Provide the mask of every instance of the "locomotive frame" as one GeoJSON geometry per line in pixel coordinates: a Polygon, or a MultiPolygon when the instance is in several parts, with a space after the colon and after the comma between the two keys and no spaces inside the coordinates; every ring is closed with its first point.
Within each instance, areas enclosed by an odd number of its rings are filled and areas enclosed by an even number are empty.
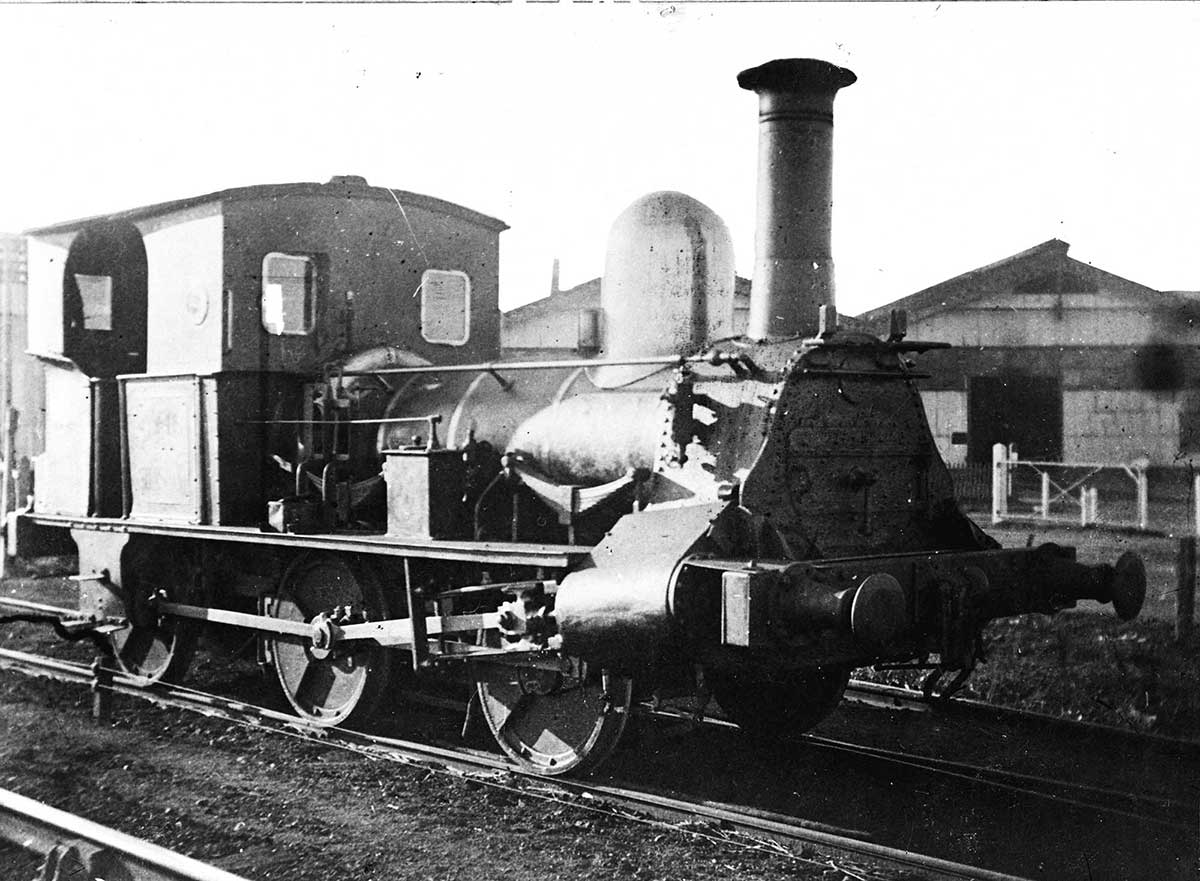
{"type": "Polygon", "coordinates": [[[907,340],[899,314],[886,340],[838,328],[829,251],[833,98],[855,75],[826,62],[791,58],[742,72],[738,84],[760,96],[759,237],[748,337],[731,339],[732,257],[727,230],[713,212],[680,193],[655,193],[636,201],[614,225],[604,280],[604,357],[533,364],[497,361],[496,246],[503,223],[450,204],[341,177],[328,184],[251,188],[33,232],[51,258],[60,260],[59,332],[47,360],[48,421],[33,508],[10,518],[11,550],[25,556],[68,534],[80,554],[80,616],[109,637],[117,665],[149,682],[182,674],[205,621],[252,631],[295,712],[322,725],[359,724],[411,675],[449,667],[476,686],[471,704],[516,764],[539,774],[585,773],[616,747],[634,703],[651,696],[693,695],[700,713],[711,696],[744,728],[776,734],[808,729],[837,704],[852,666],[909,661],[963,678],[980,658],[982,626],[998,616],[1059,610],[1084,597],[1112,603],[1123,618],[1138,614],[1146,586],[1141,560],[1127,553],[1113,566],[1083,567],[1065,547],[1003,550],[960,512],[925,418],[910,356],[940,344],[907,340]]]}

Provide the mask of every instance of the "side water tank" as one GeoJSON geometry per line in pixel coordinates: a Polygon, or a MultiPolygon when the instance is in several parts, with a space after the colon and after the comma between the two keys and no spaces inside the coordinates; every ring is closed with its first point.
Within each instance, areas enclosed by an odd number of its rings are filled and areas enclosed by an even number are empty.
{"type": "MultiPolygon", "coordinates": [[[[609,235],[601,297],[604,326],[602,356],[605,360],[695,354],[710,342],[733,334],[734,276],[733,246],[728,229],[718,215],[702,203],[680,192],[660,191],[638,198],[616,218],[609,235]]],[[[601,387],[622,385],[657,368],[608,368],[598,371],[594,378],[601,387]]]]}

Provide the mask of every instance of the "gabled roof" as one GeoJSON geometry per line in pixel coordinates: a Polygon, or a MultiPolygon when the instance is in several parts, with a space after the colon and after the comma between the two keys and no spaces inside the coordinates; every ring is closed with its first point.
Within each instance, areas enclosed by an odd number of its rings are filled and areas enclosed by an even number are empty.
{"type": "Polygon", "coordinates": [[[133,221],[167,214],[214,202],[272,199],[317,195],[350,199],[367,199],[416,207],[460,218],[498,232],[509,228],[503,221],[451,202],[416,193],[369,185],[364,178],[353,176],[336,176],[324,184],[309,182],[259,185],[227,189],[201,195],[143,206],[112,213],[71,220],[27,230],[26,235],[44,235],[74,231],[96,221],[128,220],[133,221]]]}
{"type": "Polygon", "coordinates": [[[859,318],[872,327],[886,325],[892,309],[905,309],[911,319],[923,318],[941,311],[965,305],[972,301],[997,292],[1011,293],[1024,283],[1042,273],[1056,270],[1087,281],[1093,289],[1123,292],[1163,300],[1183,299],[1175,294],[1166,294],[1067,256],[1070,244],[1058,239],[1052,239],[1033,247],[957,276],[862,314],[859,318]]]}
{"type": "Polygon", "coordinates": [[[595,278],[564,290],[556,291],[545,297],[514,308],[504,313],[504,321],[509,322],[518,322],[534,320],[546,314],[556,314],[566,310],[574,310],[586,308],[599,308],[600,298],[601,278],[595,278]]]}
{"type": "MultiPolygon", "coordinates": [[[[602,278],[595,278],[570,288],[553,292],[547,296],[516,307],[504,313],[505,321],[531,321],[547,314],[556,314],[569,309],[600,308],[602,278]]],[[[739,276],[735,276],[734,298],[748,298],[750,289],[750,281],[739,276]]]]}

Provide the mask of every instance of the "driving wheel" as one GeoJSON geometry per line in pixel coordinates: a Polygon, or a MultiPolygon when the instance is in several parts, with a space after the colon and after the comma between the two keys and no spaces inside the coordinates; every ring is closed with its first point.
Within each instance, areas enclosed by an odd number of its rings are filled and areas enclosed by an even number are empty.
{"type": "Polygon", "coordinates": [[[121,552],[121,584],[125,597],[127,625],[108,634],[114,661],[122,672],[147,684],[163,681],[178,681],[183,677],[194,653],[203,622],[194,620],[159,616],[154,608],[158,600],[188,603],[205,602],[202,574],[196,548],[186,543],[158,540],[135,540],[121,552]]]}
{"type": "MultiPolygon", "coordinates": [[[[282,634],[268,638],[268,648],[279,683],[289,704],[300,717],[322,726],[362,724],[376,710],[387,691],[393,674],[393,653],[377,645],[361,642],[319,647],[312,640],[282,634]]],[[[345,615],[348,609],[354,620],[385,620],[390,609],[384,590],[369,567],[349,555],[307,554],[295,561],[283,575],[278,593],[267,609],[273,618],[296,622],[312,623],[320,616],[345,615]]]]}
{"type": "Polygon", "coordinates": [[[559,670],[512,666],[506,671],[493,668],[487,679],[477,682],[478,698],[486,721],[500,747],[522,770],[541,775],[582,774],[592,770],[612,752],[627,724],[632,696],[632,680],[594,668],[577,659],[567,659],[559,670]]]}
{"type": "Polygon", "coordinates": [[[817,667],[783,672],[749,666],[733,669],[706,669],[706,680],[717,703],[742,729],[753,735],[771,737],[785,737],[802,733],[812,728],[829,714],[840,702],[849,678],[850,667],[817,667]]]}

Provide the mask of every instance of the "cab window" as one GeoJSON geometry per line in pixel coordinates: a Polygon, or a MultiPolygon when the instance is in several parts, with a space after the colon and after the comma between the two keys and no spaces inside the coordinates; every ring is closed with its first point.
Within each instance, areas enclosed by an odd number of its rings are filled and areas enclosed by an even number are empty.
{"type": "Polygon", "coordinates": [[[263,260],[261,313],[263,329],[274,335],[306,335],[312,330],[315,311],[316,287],[316,269],[313,257],[280,253],[269,253],[263,260]]]}
{"type": "Polygon", "coordinates": [[[112,314],[113,288],[111,276],[86,275],[76,273],[75,278],[82,302],[82,317],[83,329],[112,331],[112,314]]]}
{"type": "Polygon", "coordinates": [[[421,286],[421,329],[423,338],[428,342],[452,345],[463,345],[468,341],[470,330],[470,281],[466,273],[459,271],[430,269],[423,272],[421,286]]]}

